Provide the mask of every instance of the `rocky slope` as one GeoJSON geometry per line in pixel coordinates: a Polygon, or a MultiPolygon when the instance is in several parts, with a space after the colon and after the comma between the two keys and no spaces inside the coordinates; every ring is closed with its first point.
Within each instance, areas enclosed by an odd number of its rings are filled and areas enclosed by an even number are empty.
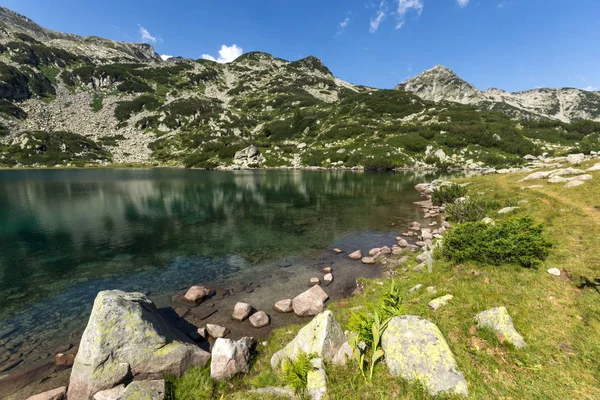
{"type": "Polygon", "coordinates": [[[564,122],[569,122],[582,119],[600,121],[600,92],[593,92],[571,88],[552,89],[542,88],[512,93],[493,88],[482,91],[460,78],[451,69],[438,65],[398,85],[396,89],[412,92],[423,99],[436,102],[448,101],[472,105],[484,109],[504,112],[513,118],[526,118],[558,120],[564,122]]]}
{"type": "MultiPolygon", "coordinates": [[[[179,58],[164,61],[146,44],[119,43],[95,37],[89,38],[50,31],[5,8],[0,8],[0,167],[78,166],[132,163],[203,168],[303,167],[392,169],[402,167],[434,167],[481,168],[487,166],[510,166],[524,163],[523,156],[600,151],[600,124],[572,124],[531,121],[519,123],[498,112],[482,111],[477,107],[451,103],[434,103],[450,94],[461,103],[473,102],[479,91],[443,69],[403,90],[378,90],[350,84],[339,79],[316,57],[290,62],[262,52],[247,53],[228,64],[179,58]],[[432,88],[434,93],[427,99],[420,98],[432,88]]],[[[501,110],[512,116],[523,116],[519,108],[504,106],[501,110]]]]}

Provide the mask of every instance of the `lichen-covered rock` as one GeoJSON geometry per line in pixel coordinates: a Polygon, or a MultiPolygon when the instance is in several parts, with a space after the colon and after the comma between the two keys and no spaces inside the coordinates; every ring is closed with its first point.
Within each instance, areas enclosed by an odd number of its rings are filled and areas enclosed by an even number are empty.
{"type": "Polygon", "coordinates": [[[124,392],[125,390],[125,384],[121,384],[113,388],[105,390],[98,392],[94,395],[93,400],[119,400],[124,392]]]}
{"type": "Polygon", "coordinates": [[[436,310],[443,306],[447,305],[450,300],[453,299],[453,295],[448,294],[441,297],[435,299],[429,302],[428,304],[432,309],[436,310]]]}
{"type": "Polygon", "coordinates": [[[311,360],[311,364],[314,370],[310,370],[307,374],[307,392],[311,398],[311,400],[321,400],[325,396],[326,392],[326,382],[327,376],[325,371],[323,367],[323,361],[319,358],[311,360]]]}
{"type": "Polygon", "coordinates": [[[115,290],[101,292],[97,295],[88,324],[84,332],[71,374],[68,395],[68,399],[87,400],[99,391],[110,389],[128,379],[162,379],[164,375],[181,376],[192,366],[206,366],[211,355],[194,344],[187,337],[168,324],[161,316],[153,303],[142,293],[128,293],[115,290]]]}
{"type": "Polygon", "coordinates": [[[503,335],[504,339],[518,348],[522,348],[526,346],[526,343],[522,335],[518,333],[514,327],[513,321],[506,308],[504,307],[497,307],[482,312],[476,315],[475,320],[478,326],[488,328],[498,334],[503,335]]]}
{"type": "Polygon", "coordinates": [[[443,335],[435,324],[416,316],[405,316],[401,317],[394,317],[389,323],[382,337],[382,347],[385,352],[385,361],[390,371],[394,375],[410,381],[417,380],[433,395],[445,393],[467,396],[468,392],[468,385],[462,373],[458,371],[455,359],[443,335]]]}
{"type": "Polygon", "coordinates": [[[340,348],[346,341],[345,334],[333,315],[332,311],[325,311],[317,316],[307,325],[300,330],[295,338],[283,349],[273,355],[271,359],[271,365],[273,369],[277,369],[285,357],[295,360],[300,352],[308,354],[316,353],[322,359],[332,361],[337,354],[340,348]]]}
{"type": "Polygon", "coordinates": [[[218,380],[223,380],[228,379],[239,373],[248,373],[249,369],[250,348],[244,339],[237,341],[238,342],[228,339],[218,338],[212,348],[211,371],[211,378],[218,380]]]}
{"type": "Polygon", "coordinates": [[[353,351],[351,347],[348,342],[344,342],[340,348],[332,361],[334,365],[342,365],[342,366],[347,364],[348,360],[352,360],[353,355],[353,351]]]}
{"type": "Polygon", "coordinates": [[[147,381],[135,381],[129,384],[119,399],[120,400],[163,400],[165,397],[165,380],[149,380],[147,381]]]}

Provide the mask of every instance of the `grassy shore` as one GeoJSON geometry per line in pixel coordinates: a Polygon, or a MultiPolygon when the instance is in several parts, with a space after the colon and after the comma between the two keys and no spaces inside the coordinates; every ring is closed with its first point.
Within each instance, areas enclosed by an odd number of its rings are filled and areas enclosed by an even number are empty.
{"type": "MultiPolygon", "coordinates": [[[[593,284],[595,278],[600,277],[600,171],[590,173],[595,177],[581,186],[567,189],[563,184],[549,184],[544,181],[516,182],[526,174],[490,175],[466,179],[458,182],[470,182],[467,193],[472,197],[518,201],[520,208],[512,216],[531,216],[545,227],[544,234],[553,244],[549,257],[542,263],[530,269],[514,265],[491,266],[470,262],[455,264],[442,260],[434,261],[434,274],[420,274],[411,271],[415,261],[396,267],[395,283],[405,294],[403,301],[403,313],[421,316],[435,323],[444,334],[469,384],[469,399],[600,399],[600,288],[593,284]],[[529,345],[524,349],[518,350],[487,331],[475,330],[473,319],[476,313],[497,306],[505,306],[513,318],[516,329],[523,335],[529,345]],[[455,297],[447,306],[435,311],[426,306],[430,300],[448,293],[455,297]],[[424,292],[409,294],[407,290],[418,283],[436,288],[436,294],[424,292]],[[563,274],[559,277],[549,275],[546,269],[558,267],[563,274]],[[533,184],[543,184],[542,188],[520,189],[533,184]]],[[[179,399],[213,398],[236,399],[253,398],[244,391],[253,388],[283,384],[281,376],[270,369],[269,358],[292,339],[301,326],[292,326],[274,332],[266,347],[260,346],[250,374],[225,383],[214,383],[208,377],[208,371],[195,371],[187,377],[172,383],[179,399]]],[[[384,362],[379,362],[372,382],[365,382],[356,365],[350,364],[346,367],[327,366],[329,399],[426,399],[430,397],[418,386],[391,377],[384,362]]],[[[388,286],[389,279],[360,281],[363,287],[361,293],[349,299],[328,305],[345,330],[353,307],[373,305],[388,286]]],[[[489,215],[498,222],[510,216],[489,215]]],[[[392,258],[387,264],[396,264],[392,258]]]]}

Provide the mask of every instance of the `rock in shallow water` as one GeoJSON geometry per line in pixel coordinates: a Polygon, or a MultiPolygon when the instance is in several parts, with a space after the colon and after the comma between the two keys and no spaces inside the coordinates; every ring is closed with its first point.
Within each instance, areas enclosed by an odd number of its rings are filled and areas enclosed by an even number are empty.
{"type": "Polygon", "coordinates": [[[142,293],[128,293],[116,290],[101,292],[97,295],[88,324],[83,334],[71,375],[68,395],[68,399],[89,399],[99,391],[112,388],[124,380],[133,378],[158,379],[166,375],[181,376],[192,366],[206,366],[211,355],[195,345],[184,335],[168,324],[159,313],[154,304],[142,293]]]}
{"type": "Polygon", "coordinates": [[[359,250],[357,250],[349,254],[349,258],[353,260],[360,260],[362,257],[362,252],[359,250]]]}
{"type": "Polygon", "coordinates": [[[282,313],[290,313],[294,311],[292,305],[292,299],[285,299],[279,301],[275,303],[274,308],[275,311],[282,313]]]}
{"type": "Polygon", "coordinates": [[[410,381],[417,380],[433,395],[445,393],[468,396],[468,385],[462,373],[458,371],[455,359],[444,337],[436,325],[428,321],[415,316],[405,316],[403,317],[394,317],[389,323],[382,337],[382,347],[385,352],[385,361],[390,371],[394,375],[410,381]]]}
{"type": "Polygon", "coordinates": [[[206,326],[206,330],[209,336],[216,339],[226,337],[230,330],[225,327],[213,324],[207,324],[206,326]]]}
{"type": "Polygon", "coordinates": [[[56,389],[55,389],[42,393],[27,398],[27,400],[63,400],[65,397],[67,391],[67,387],[61,387],[56,389]]]}
{"type": "Polygon", "coordinates": [[[316,285],[299,295],[292,300],[292,307],[297,316],[314,316],[323,311],[325,306],[324,303],[329,297],[326,292],[322,289],[320,285],[316,285]]]}
{"type": "Polygon", "coordinates": [[[239,302],[234,306],[234,312],[233,310],[232,318],[239,321],[242,321],[249,317],[252,312],[252,308],[250,304],[239,302]]]}
{"type": "Polygon", "coordinates": [[[258,311],[258,312],[252,315],[249,320],[251,325],[255,328],[261,328],[269,325],[270,323],[270,317],[263,311],[258,311]]]}

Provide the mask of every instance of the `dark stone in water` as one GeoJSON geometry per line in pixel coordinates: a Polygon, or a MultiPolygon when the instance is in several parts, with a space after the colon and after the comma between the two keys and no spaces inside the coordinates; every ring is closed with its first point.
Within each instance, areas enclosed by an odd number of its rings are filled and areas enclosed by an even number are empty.
{"type": "Polygon", "coordinates": [[[225,289],[221,288],[211,288],[214,290],[215,294],[211,297],[209,298],[216,300],[220,300],[224,298],[229,295],[229,291],[225,289]]]}
{"type": "Polygon", "coordinates": [[[9,362],[1,366],[0,367],[0,372],[3,372],[8,371],[14,368],[19,365],[22,361],[21,359],[17,359],[15,360],[9,361],[9,362]]]}
{"type": "Polygon", "coordinates": [[[239,293],[243,292],[246,288],[246,285],[240,284],[242,283],[232,284],[231,291],[234,293],[239,293]]]}
{"type": "Polygon", "coordinates": [[[41,381],[55,371],[55,367],[54,362],[47,362],[24,370],[20,371],[7,377],[0,379],[0,398],[3,398],[14,392],[27,386],[35,382],[41,381]]]}
{"type": "Polygon", "coordinates": [[[181,318],[183,318],[187,315],[189,314],[190,310],[191,309],[183,307],[179,307],[175,309],[176,314],[181,318]]]}
{"type": "Polygon", "coordinates": [[[7,326],[7,327],[1,330],[0,333],[0,339],[3,339],[8,336],[16,332],[19,329],[15,326],[7,326]]]}
{"type": "Polygon", "coordinates": [[[215,308],[198,307],[196,308],[191,310],[191,314],[195,317],[200,320],[204,320],[206,319],[217,312],[218,310],[215,308]]]}

